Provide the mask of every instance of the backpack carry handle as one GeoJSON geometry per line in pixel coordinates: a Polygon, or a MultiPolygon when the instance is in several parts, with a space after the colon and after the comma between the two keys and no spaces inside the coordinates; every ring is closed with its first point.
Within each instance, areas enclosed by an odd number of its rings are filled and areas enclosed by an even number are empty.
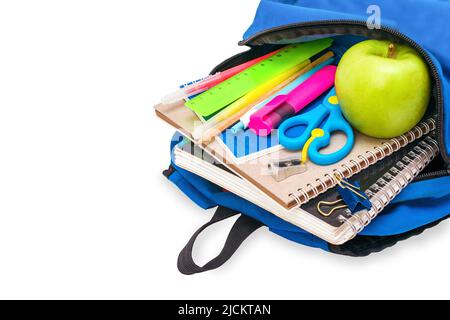
{"type": "Polygon", "coordinates": [[[178,269],[182,274],[189,275],[200,273],[218,268],[231,258],[231,257],[245,240],[249,236],[263,225],[262,223],[252,218],[242,214],[236,221],[230,231],[223,248],[219,255],[201,267],[196,264],[193,260],[192,253],[194,244],[200,233],[210,226],[240,213],[239,212],[219,205],[211,220],[196,231],[184,248],[180,252],[177,265],[178,269]]]}

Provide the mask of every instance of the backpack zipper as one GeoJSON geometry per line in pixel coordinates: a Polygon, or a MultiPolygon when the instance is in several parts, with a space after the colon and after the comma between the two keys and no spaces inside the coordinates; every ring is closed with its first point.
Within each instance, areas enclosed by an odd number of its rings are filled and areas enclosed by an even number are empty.
{"type": "MultiPolygon", "coordinates": [[[[443,121],[443,116],[444,104],[442,90],[442,83],[435,65],[428,53],[418,44],[410,38],[397,30],[389,27],[382,26],[377,29],[368,29],[365,21],[355,20],[324,20],[320,21],[297,23],[271,28],[258,33],[245,40],[239,42],[239,45],[244,46],[244,45],[252,47],[252,45],[258,44],[265,44],[263,38],[280,32],[296,29],[302,29],[302,35],[310,35],[315,35],[320,34],[318,28],[322,28],[330,34],[332,33],[329,29],[333,27],[357,27],[359,32],[362,27],[367,34],[374,34],[382,32],[386,34],[391,35],[407,43],[418,52],[420,53],[429,66],[436,85],[436,92],[435,90],[438,119],[436,126],[438,134],[437,138],[442,157],[446,163],[450,163],[450,156],[446,154],[446,149],[444,144],[443,121]]],[[[446,174],[450,174],[450,173],[447,169],[446,174]]]]}
{"type": "Polygon", "coordinates": [[[450,175],[450,165],[447,170],[443,170],[437,171],[432,172],[418,175],[414,180],[414,182],[424,181],[425,180],[438,178],[450,175]]]}

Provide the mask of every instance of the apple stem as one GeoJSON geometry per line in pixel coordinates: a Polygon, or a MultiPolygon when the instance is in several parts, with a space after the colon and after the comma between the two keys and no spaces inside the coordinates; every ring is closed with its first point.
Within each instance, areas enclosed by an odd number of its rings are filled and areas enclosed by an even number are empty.
{"type": "Polygon", "coordinates": [[[391,43],[388,48],[388,52],[387,57],[390,58],[394,58],[394,56],[396,52],[396,47],[394,43],[391,43]]]}

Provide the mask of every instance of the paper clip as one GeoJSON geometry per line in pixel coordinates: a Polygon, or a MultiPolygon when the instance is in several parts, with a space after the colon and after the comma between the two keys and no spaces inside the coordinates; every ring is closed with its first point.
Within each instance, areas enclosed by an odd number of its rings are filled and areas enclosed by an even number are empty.
{"type": "Polygon", "coordinates": [[[325,217],[328,217],[332,215],[335,211],[348,208],[348,206],[344,204],[345,205],[336,206],[332,208],[329,212],[326,212],[322,211],[321,206],[324,205],[329,206],[336,205],[339,203],[343,202],[343,199],[339,199],[339,200],[332,202],[324,201],[320,201],[317,206],[317,209],[319,213],[325,217]]]}
{"type": "MultiPolygon", "coordinates": [[[[317,211],[322,215],[326,217],[331,216],[334,212],[338,210],[347,208],[351,210],[355,209],[358,203],[363,203],[365,202],[359,201],[355,203],[349,204],[348,199],[346,200],[346,196],[341,193],[342,198],[338,200],[333,202],[321,201],[317,204],[317,211]],[[328,206],[332,206],[340,203],[345,203],[342,205],[336,206],[332,208],[329,212],[324,212],[321,207],[325,205],[328,206]],[[353,207],[349,207],[349,205],[352,206],[353,207]]],[[[368,198],[362,193],[360,187],[349,182],[345,180],[339,175],[335,174],[335,178],[338,185],[340,187],[343,189],[347,189],[362,199],[367,200],[368,198]]]]}

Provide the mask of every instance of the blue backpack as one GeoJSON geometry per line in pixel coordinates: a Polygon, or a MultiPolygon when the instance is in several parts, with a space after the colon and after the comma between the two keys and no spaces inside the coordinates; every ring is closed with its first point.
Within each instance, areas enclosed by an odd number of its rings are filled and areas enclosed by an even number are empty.
{"type": "MultiPolygon", "coordinates": [[[[193,201],[204,209],[217,207],[212,219],[196,232],[178,256],[178,269],[184,274],[193,274],[218,268],[230,258],[244,240],[254,231],[263,226],[267,226],[269,230],[285,238],[301,244],[322,249],[333,253],[352,256],[364,256],[380,251],[436,225],[450,216],[450,56],[450,29],[447,24],[450,14],[450,2],[446,0],[357,0],[338,1],[332,0],[262,0],[259,6],[253,23],[247,31],[239,45],[249,46],[249,50],[232,57],[218,65],[211,73],[227,69],[273,50],[275,45],[304,41],[326,36],[340,36],[333,49],[338,58],[351,45],[366,38],[390,40],[405,43],[416,49],[429,65],[435,83],[432,102],[437,118],[436,138],[439,143],[440,155],[419,179],[410,184],[377,218],[353,239],[342,245],[333,245],[281,219],[261,208],[241,198],[198,176],[176,166],[173,162],[163,174],[175,184],[193,201]],[[239,214],[222,250],[218,256],[203,266],[195,265],[192,256],[192,248],[197,237],[207,226],[239,214]],[[381,23],[376,22],[381,16],[381,23]]],[[[171,149],[183,138],[177,133],[172,140],[171,149]]]]}

